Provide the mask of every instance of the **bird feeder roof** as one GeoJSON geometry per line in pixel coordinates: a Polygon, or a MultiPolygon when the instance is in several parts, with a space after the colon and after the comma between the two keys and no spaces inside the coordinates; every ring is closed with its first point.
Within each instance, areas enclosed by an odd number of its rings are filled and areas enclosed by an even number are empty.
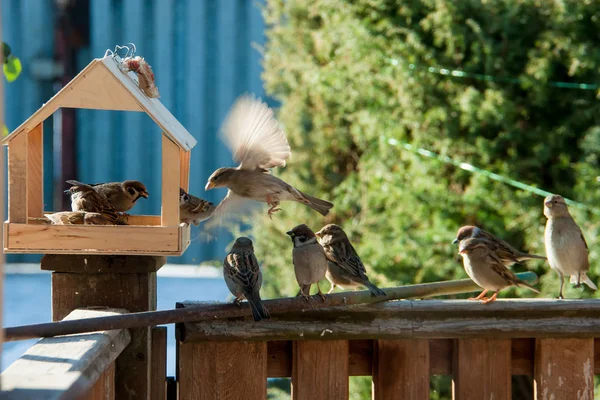
{"type": "Polygon", "coordinates": [[[30,131],[45,120],[60,108],[70,108],[145,112],[161,129],[166,136],[185,151],[189,151],[196,145],[196,140],[181,124],[157,98],[150,98],[143,93],[136,83],[136,75],[132,72],[124,72],[119,68],[118,60],[111,56],[95,59],[72,80],[22,124],[9,135],[2,140],[1,144],[6,145],[21,133],[30,131]]]}

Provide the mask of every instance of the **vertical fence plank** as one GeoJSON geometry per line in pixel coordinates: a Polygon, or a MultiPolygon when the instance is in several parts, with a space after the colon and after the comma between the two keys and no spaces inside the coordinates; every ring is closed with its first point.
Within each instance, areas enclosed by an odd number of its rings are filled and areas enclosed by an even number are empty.
{"type": "Polygon", "coordinates": [[[297,400],[326,400],[347,399],[349,395],[349,345],[347,340],[307,341],[295,341],[293,347],[292,388],[292,399],[297,400]]]}
{"type": "Polygon", "coordinates": [[[594,341],[592,337],[583,339],[536,339],[534,370],[534,390],[536,399],[594,399],[594,341]]]}
{"type": "Polygon", "coordinates": [[[151,335],[151,384],[151,400],[166,400],[166,374],[167,352],[167,327],[162,326],[152,328],[151,335]]]}
{"type": "Polygon", "coordinates": [[[392,399],[430,399],[430,385],[429,340],[418,340],[375,340],[375,346],[373,368],[373,399],[377,400],[392,399]]]}
{"type": "Polygon", "coordinates": [[[511,400],[511,339],[461,339],[455,341],[454,349],[453,382],[453,398],[457,400],[478,400],[482,399],[511,400]]]}
{"type": "Polygon", "coordinates": [[[14,223],[26,223],[27,219],[27,136],[28,132],[23,132],[17,136],[9,143],[8,156],[8,166],[9,188],[8,198],[9,202],[8,206],[9,222],[14,223]]]}
{"type": "Polygon", "coordinates": [[[28,208],[27,212],[29,217],[42,217],[44,209],[43,182],[43,123],[40,123],[31,131],[27,135],[28,144],[27,145],[27,190],[28,208]]]}
{"type": "Polygon", "coordinates": [[[266,399],[267,393],[267,342],[205,342],[203,343],[180,343],[178,364],[179,372],[179,400],[236,400],[240,399],[251,400],[266,399]]]}
{"type": "Polygon", "coordinates": [[[113,362],[100,376],[96,382],[89,391],[86,400],[115,400],[115,362],[113,362]]]}

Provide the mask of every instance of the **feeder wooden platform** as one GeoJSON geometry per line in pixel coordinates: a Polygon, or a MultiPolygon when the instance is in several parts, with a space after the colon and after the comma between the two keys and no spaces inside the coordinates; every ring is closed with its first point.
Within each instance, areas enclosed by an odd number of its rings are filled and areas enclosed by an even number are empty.
{"type": "Polygon", "coordinates": [[[190,243],[190,227],[180,224],[179,209],[179,187],[188,190],[190,161],[190,152],[196,143],[194,138],[164,106],[158,99],[147,97],[138,87],[137,78],[133,72],[125,73],[119,67],[118,60],[112,57],[94,60],[70,82],[26,121],[1,142],[8,147],[8,219],[4,224],[4,253],[82,254],[93,254],[182,255],[190,243]],[[44,213],[43,192],[43,122],[59,108],[73,108],[144,112],[162,129],[162,173],[161,216],[131,216],[127,226],[58,225],[41,225],[38,220],[44,213]]]}

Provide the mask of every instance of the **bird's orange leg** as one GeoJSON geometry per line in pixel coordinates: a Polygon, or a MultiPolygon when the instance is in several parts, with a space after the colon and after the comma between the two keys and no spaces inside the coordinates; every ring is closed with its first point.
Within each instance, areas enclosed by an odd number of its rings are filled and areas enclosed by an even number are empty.
{"type": "Polygon", "coordinates": [[[486,289],[482,291],[478,296],[473,298],[469,298],[468,300],[480,300],[485,299],[483,300],[487,299],[483,296],[489,291],[486,289]]]}
{"type": "Polygon", "coordinates": [[[482,302],[482,304],[487,304],[491,303],[495,301],[497,296],[497,292],[496,292],[488,299],[484,299],[482,302]]]}
{"type": "Polygon", "coordinates": [[[269,195],[266,196],[267,203],[270,207],[268,211],[268,215],[272,220],[272,214],[278,211],[281,211],[281,208],[278,208],[279,203],[279,199],[274,199],[269,195]]]}

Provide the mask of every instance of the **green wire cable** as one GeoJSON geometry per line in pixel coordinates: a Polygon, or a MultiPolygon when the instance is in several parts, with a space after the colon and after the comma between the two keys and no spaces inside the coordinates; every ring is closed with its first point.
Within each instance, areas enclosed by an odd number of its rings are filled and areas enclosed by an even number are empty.
{"type": "MultiPolygon", "coordinates": [[[[382,138],[387,144],[404,149],[416,154],[429,158],[434,159],[446,164],[450,164],[469,172],[487,177],[487,178],[507,184],[525,191],[533,193],[543,197],[555,194],[530,185],[500,175],[477,167],[467,163],[455,160],[447,156],[440,155],[425,149],[416,147],[408,143],[402,142],[392,138],[387,138],[382,136],[382,138]]],[[[599,209],[565,198],[565,200],[568,205],[587,210],[595,214],[600,215],[600,209],[599,209]]]]}
{"type": "MultiPolygon", "coordinates": [[[[494,82],[502,82],[516,84],[526,83],[526,80],[509,77],[499,77],[491,75],[475,73],[471,73],[459,70],[454,70],[446,68],[442,68],[422,66],[413,63],[409,63],[407,67],[411,70],[425,70],[430,73],[440,74],[438,75],[448,76],[494,82]]],[[[600,84],[584,83],[559,82],[555,81],[549,81],[547,82],[539,82],[552,87],[572,89],[589,90],[595,90],[600,89],[600,84]]],[[[392,59],[394,58],[388,60],[392,65],[396,66],[402,63],[397,59],[392,59]]]]}

